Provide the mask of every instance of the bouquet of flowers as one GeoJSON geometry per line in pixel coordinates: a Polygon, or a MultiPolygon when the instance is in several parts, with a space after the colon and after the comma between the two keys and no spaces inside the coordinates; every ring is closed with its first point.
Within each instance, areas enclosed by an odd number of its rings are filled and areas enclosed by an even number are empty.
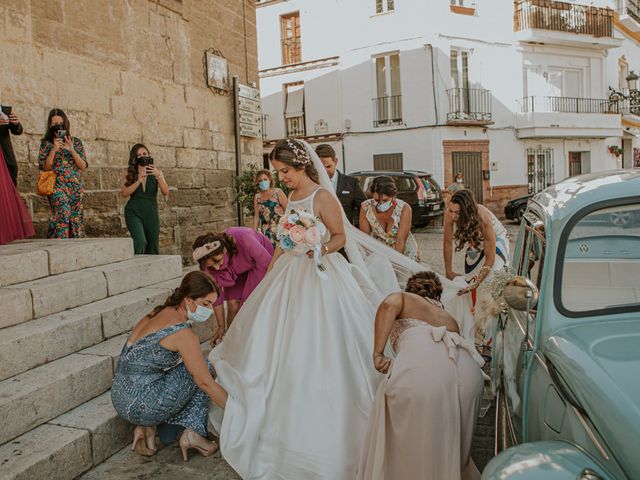
{"type": "Polygon", "coordinates": [[[277,232],[280,247],[285,251],[295,250],[301,253],[305,253],[309,251],[313,251],[314,260],[318,270],[323,273],[325,268],[321,261],[322,237],[326,232],[326,228],[319,218],[307,211],[302,209],[294,209],[286,216],[282,216],[278,225],[277,232]]]}

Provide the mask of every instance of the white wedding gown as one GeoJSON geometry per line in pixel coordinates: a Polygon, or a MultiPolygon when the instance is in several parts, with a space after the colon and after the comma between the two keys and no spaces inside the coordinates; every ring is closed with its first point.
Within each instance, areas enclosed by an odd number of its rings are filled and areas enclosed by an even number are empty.
{"type": "MultiPolygon", "coordinates": [[[[350,263],[338,252],[321,257],[327,274],[320,276],[312,259],[294,252],[284,253],[242,306],[222,342],[208,356],[217,373],[217,381],[228,391],[229,397],[224,411],[210,403],[209,423],[220,436],[220,448],[225,460],[246,480],[355,480],[359,457],[377,387],[383,376],[374,369],[372,359],[375,312],[388,293],[400,291],[411,274],[431,268],[415,262],[350,225],[342,214],[347,240],[345,247],[350,263]]],[[[474,324],[469,295],[457,296],[457,291],[467,285],[461,277],[452,282],[440,275],[444,291],[441,299],[448,312],[457,319],[463,338],[473,339],[474,324]]],[[[333,187],[318,156],[306,142],[302,142],[319,175],[321,186],[332,193],[333,187]]],[[[305,199],[289,202],[287,210],[304,208],[312,213],[315,193],[305,199]]]]}
{"type": "MultiPolygon", "coordinates": [[[[292,251],[282,255],[242,307],[222,343],[213,350],[209,357],[218,375],[217,380],[230,394],[222,419],[220,409],[211,409],[210,418],[219,435],[222,455],[243,479],[296,480],[324,479],[328,480],[355,479],[360,449],[377,386],[382,377],[373,367],[371,357],[373,345],[373,321],[377,305],[367,299],[370,287],[362,275],[352,275],[352,267],[339,252],[323,256],[326,278],[321,278],[312,259],[292,251]]],[[[287,210],[302,208],[313,213],[313,201],[317,191],[301,201],[290,201],[287,210]]]]}

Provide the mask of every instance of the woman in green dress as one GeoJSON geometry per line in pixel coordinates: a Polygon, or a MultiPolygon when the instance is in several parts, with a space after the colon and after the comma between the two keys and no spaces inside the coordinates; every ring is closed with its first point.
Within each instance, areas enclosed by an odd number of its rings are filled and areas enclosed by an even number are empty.
{"type": "Polygon", "coordinates": [[[155,165],[147,147],[142,144],[135,144],[130,151],[127,173],[122,177],[120,194],[124,198],[130,197],[124,210],[126,224],[134,243],[134,254],[159,254],[159,240],[160,224],[157,201],[158,188],[165,196],[169,196],[169,188],[162,173],[155,165]]]}

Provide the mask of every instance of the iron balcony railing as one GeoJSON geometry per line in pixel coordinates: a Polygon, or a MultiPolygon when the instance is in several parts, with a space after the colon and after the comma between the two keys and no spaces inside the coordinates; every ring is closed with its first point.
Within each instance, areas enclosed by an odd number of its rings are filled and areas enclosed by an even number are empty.
{"type": "Polygon", "coordinates": [[[392,96],[386,96],[375,98],[373,100],[374,119],[373,122],[374,127],[387,126],[402,123],[402,95],[394,95],[392,96]]]}
{"type": "Polygon", "coordinates": [[[613,31],[614,11],[610,9],[549,0],[517,0],[514,19],[516,31],[531,29],[540,29],[563,32],[592,35],[596,37],[613,37],[613,31]]]}
{"type": "Polygon", "coordinates": [[[449,104],[449,109],[447,115],[447,122],[471,121],[476,122],[484,122],[488,123],[492,121],[491,104],[491,91],[484,89],[462,88],[447,89],[447,93],[449,104]]]}
{"type": "Polygon", "coordinates": [[[286,118],[287,137],[302,137],[306,135],[305,123],[305,119],[304,115],[301,116],[286,118]]]}
{"type": "Polygon", "coordinates": [[[545,113],[573,113],[596,114],[618,113],[617,104],[607,99],[581,98],[569,97],[542,96],[531,96],[522,98],[521,105],[521,113],[528,113],[538,112],[545,113]]]}
{"type": "Polygon", "coordinates": [[[621,2],[621,6],[619,7],[618,12],[622,15],[628,15],[633,18],[636,22],[640,23],[640,0],[625,0],[621,2]]]}
{"type": "Polygon", "coordinates": [[[610,88],[609,102],[612,110],[615,109],[616,113],[626,114],[626,115],[630,114],[640,116],[640,90],[636,89],[627,89],[615,90],[610,88]]]}

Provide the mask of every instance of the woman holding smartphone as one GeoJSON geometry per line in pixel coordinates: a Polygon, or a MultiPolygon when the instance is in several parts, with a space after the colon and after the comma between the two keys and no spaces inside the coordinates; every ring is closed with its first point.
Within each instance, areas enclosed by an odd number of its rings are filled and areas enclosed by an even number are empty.
{"type": "Polygon", "coordinates": [[[127,173],[122,177],[120,194],[124,198],[130,197],[124,210],[127,227],[133,240],[135,254],[159,254],[159,239],[160,225],[157,201],[158,188],[165,196],[169,196],[169,187],[165,181],[163,173],[156,167],[147,147],[139,143],[131,147],[127,173]]]}
{"type": "Polygon", "coordinates": [[[48,238],[77,238],[84,237],[83,207],[82,203],[83,185],[80,173],[88,167],[85,150],[82,141],[78,138],[71,136],[69,119],[62,109],[52,109],[48,116],[46,134],[42,140],[38,157],[40,168],[45,171],[55,171],[55,182],[53,192],[48,197],[53,217],[49,225],[48,238]]]}

